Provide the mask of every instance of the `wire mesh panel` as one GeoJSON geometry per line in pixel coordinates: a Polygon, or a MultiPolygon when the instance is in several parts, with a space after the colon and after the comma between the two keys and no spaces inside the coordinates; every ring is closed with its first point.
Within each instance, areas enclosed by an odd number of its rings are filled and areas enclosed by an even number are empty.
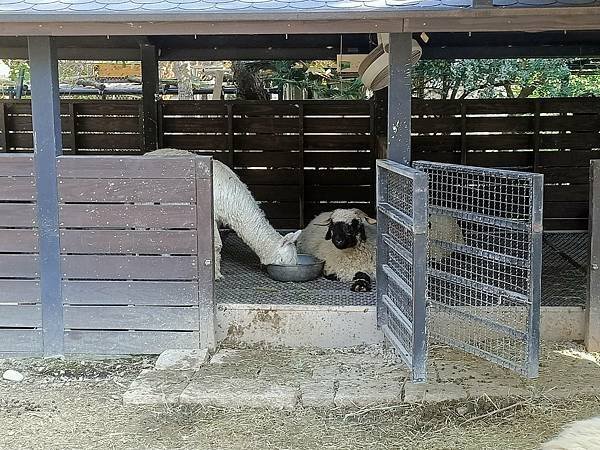
{"type": "Polygon", "coordinates": [[[416,162],[413,166],[429,175],[429,213],[428,286],[430,331],[433,338],[482,357],[530,377],[536,377],[538,372],[539,322],[541,292],[542,196],[543,176],[537,174],[426,162],[416,162]]]}
{"type": "Polygon", "coordinates": [[[393,345],[400,357],[411,368],[413,381],[425,381],[426,377],[427,338],[426,331],[426,284],[427,280],[426,261],[427,237],[427,178],[425,174],[406,166],[385,160],[378,160],[377,165],[377,201],[378,233],[377,278],[378,324],[389,342],[393,345]]]}

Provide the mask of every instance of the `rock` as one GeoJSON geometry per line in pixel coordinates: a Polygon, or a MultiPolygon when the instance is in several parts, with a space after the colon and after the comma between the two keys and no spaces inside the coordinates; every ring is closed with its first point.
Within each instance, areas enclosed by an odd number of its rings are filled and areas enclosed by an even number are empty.
{"type": "Polygon", "coordinates": [[[160,354],[155,364],[155,369],[160,370],[199,370],[208,360],[210,355],[207,348],[203,348],[201,349],[173,349],[167,350],[160,354]]]}
{"type": "Polygon", "coordinates": [[[10,369],[6,370],[3,374],[3,379],[10,381],[17,382],[21,382],[24,378],[24,377],[20,372],[10,369]]]}

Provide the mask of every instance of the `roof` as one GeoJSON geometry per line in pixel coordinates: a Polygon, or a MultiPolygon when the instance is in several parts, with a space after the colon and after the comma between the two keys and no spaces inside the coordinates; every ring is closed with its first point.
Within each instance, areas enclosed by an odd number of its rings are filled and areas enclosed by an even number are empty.
{"type": "Polygon", "coordinates": [[[253,13],[262,14],[289,14],[308,13],[317,14],[325,12],[345,13],[352,12],[391,12],[409,9],[415,9],[459,7],[471,6],[471,0],[311,0],[0,0],[0,14],[13,13],[32,15],[43,15],[54,14],[59,15],[88,13],[118,15],[124,12],[179,13],[201,12],[205,14],[225,13],[236,14],[249,14],[253,13]]]}

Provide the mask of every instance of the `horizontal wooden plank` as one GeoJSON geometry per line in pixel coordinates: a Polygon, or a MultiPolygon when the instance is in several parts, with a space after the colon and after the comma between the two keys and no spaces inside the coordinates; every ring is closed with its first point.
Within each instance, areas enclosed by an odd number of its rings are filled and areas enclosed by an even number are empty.
{"type": "Polygon", "coordinates": [[[196,205],[138,205],[116,204],[64,204],[59,207],[60,227],[87,228],[178,228],[183,229],[194,228],[196,224],[196,205]]]}
{"type": "MultiPolygon", "coordinates": [[[[32,120],[32,116],[22,116],[11,115],[7,116],[6,125],[7,129],[11,131],[27,131],[31,132],[33,129],[32,120]]],[[[61,116],[61,130],[70,132],[70,120],[68,116],[61,116]]]]}
{"type": "Polygon", "coordinates": [[[0,227],[31,227],[35,226],[36,216],[35,204],[4,203],[0,203],[0,227]]]}
{"type": "Polygon", "coordinates": [[[585,184],[589,184],[589,167],[572,167],[567,170],[560,167],[539,167],[538,172],[544,174],[544,181],[546,184],[551,183],[562,183],[585,184]]]}
{"type": "Polygon", "coordinates": [[[337,117],[331,118],[327,117],[313,118],[309,117],[304,119],[304,132],[307,133],[369,133],[370,129],[370,118],[352,117],[337,117]]]}
{"type": "Polygon", "coordinates": [[[255,186],[249,185],[250,189],[254,197],[258,201],[294,201],[294,200],[298,201],[300,197],[300,191],[298,186],[292,185],[267,185],[269,186],[261,185],[255,186]]]}
{"type": "Polygon", "coordinates": [[[235,172],[243,182],[249,185],[283,185],[287,184],[291,185],[298,184],[300,172],[298,169],[237,169],[235,172]]]}
{"type": "MultiPolygon", "coordinates": [[[[32,328],[41,326],[42,320],[41,305],[18,305],[0,304],[0,327],[8,327],[19,328],[28,327],[32,328]]],[[[0,349],[3,343],[0,340],[0,349]]]]}
{"type": "Polygon", "coordinates": [[[227,121],[226,117],[216,118],[177,117],[173,118],[163,118],[162,125],[163,132],[172,133],[223,133],[227,132],[227,121]]]}
{"type": "Polygon", "coordinates": [[[264,135],[259,134],[255,135],[234,135],[233,143],[235,150],[249,150],[272,151],[280,151],[299,150],[299,138],[296,134],[291,136],[285,135],[264,135]]]}
{"type": "Polygon", "coordinates": [[[193,306],[183,307],[149,306],[68,306],[64,306],[64,326],[68,329],[121,330],[161,330],[170,331],[181,330],[194,331],[199,329],[199,317],[198,308],[193,306]]]}
{"type": "Polygon", "coordinates": [[[297,116],[299,112],[298,103],[287,101],[279,102],[268,101],[264,102],[232,102],[233,114],[237,116],[242,115],[254,117],[278,115],[288,115],[297,116]]]}
{"type": "Polygon", "coordinates": [[[600,133],[596,132],[594,133],[583,133],[561,134],[542,134],[540,137],[540,148],[548,148],[552,149],[557,148],[582,149],[600,148],[600,133]]]}
{"type": "Polygon", "coordinates": [[[263,210],[268,218],[289,219],[298,219],[300,210],[299,204],[296,200],[296,202],[281,202],[277,203],[269,202],[261,202],[260,205],[263,210]]]}
{"type": "Polygon", "coordinates": [[[38,237],[37,232],[33,229],[4,229],[0,228],[0,253],[30,253],[38,251],[38,237]]]}
{"type": "Polygon", "coordinates": [[[370,136],[364,135],[304,135],[305,150],[361,150],[370,149],[371,145],[371,140],[370,136]]]}
{"type": "Polygon", "coordinates": [[[360,203],[354,202],[350,203],[342,202],[337,202],[317,203],[307,202],[305,206],[305,215],[308,220],[313,218],[322,212],[335,210],[336,209],[345,209],[356,208],[361,210],[368,214],[373,214],[374,209],[371,203],[360,203]]]}
{"type": "Polygon", "coordinates": [[[411,106],[413,115],[424,116],[422,115],[437,116],[459,115],[462,110],[458,101],[446,100],[436,100],[432,101],[416,99],[413,99],[411,106]]]}
{"type": "Polygon", "coordinates": [[[467,114],[532,114],[535,110],[535,99],[471,99],[467,100],[463,100],[467,114]]]}
{"type": "Polygon", "coordinates": [[[370,186],[306,186],[305,191],[305,200],[309,202],[318,201],[331,201],[368,202],[374,200],[374,189],[370,186]]]}
{"type": "Polygon", "coordinates": [[[267,134],[290,133],[298,133],[299,127],[299,122],[298,118],[266,117],[243,117],[241,118],[235,118],[233,122],[234,131],[242,133],[256,133],[267,134]]]}
{"type": "Polygon", "coordinates": [[[197,264],[197,258],[193,256],[127,256],[105,255],[67,255],[61,257],[61,271],[64,278],[73,279],[116,280],[196,280],[198,275],[197,264]]]}
{"type": "Polygon", "coordinates": [[[573,202],[587,201],[589,196],[589,185],[546,185],[544,187],[544,199],[546,202],[561,201],[575,201],[573,202]]]}
{"type": "Polygon", "coordinates": [[[305,223],[300,226],[299,223],[299,213],[295,218],[289,219],[283,219],[269,218],[270,223],[274,228],[284,230],[292,229],[296,229],[304,227],[308,222],[305,223]]]}
{"type": "Polygon", "coordinates": [[[332,101],[330,100],[321,100],[319,101],[307,101],[303,102],[304,112],[305,116],[343,115],[348,115],[352,116],[361,115],[369,115],[371,106],[369,101],[345,100],[332,101]]]}
{"type": "Polygon", "coordinates": [[[35,181],[34,177],[28,177],[0,177],[0,201],[35,201],[37,193],[35,186],[35,181]]]}
{"type": "Polygon", "coordinates": [[[534,128],[534,120],[533,116],[526,116],[484,117],[473,117],[469,116],[466,120],[466,132],[504,132],[508,133],[527,132],[533,132],[534,128]]]}
{"type": "Polygon", "coordinates": [[[163,145],[164,147],[188,150],[225,150],[227,147],[227,139],[225,135],[190,135],[164,134],[163,139],[163,145]]]}
{"type": "Polygon", "coordinates": [[[94,117],[82,117],[78,116],[75,120],[75,127],[78,132],[140,132],[140,122],[139,117],[112,117],[108,116],[94,117]]]}
{"type": "Polygon", "coordinates": [[[32,254],[2,254],[0,257],[0,278],[35,278],[39,277],[39,256],[32,254]]]}
{"type": "Polygon", "coordinates": [[[97,115],[120,116],[139,116],[141,101],[133,100],[120,100],[102,101],[97,101],[77,102],[76,107],[77,114],[80,116],[85,115],[97,115]]]}
{"type": "Polygon", "coordinates": [[[62,178],[141,178],[145,179],[168,178],[194,178],[194,157],[162,157],[122,156],[99,156],[95,157],[83,156],[64,156],[58,158],[58,175],[62,178]]]}
{"type": "Polygon", "coordinates": [[[0,279],[0,303],[36,303],[40,301],[40,288],[38,280],[22,280],[0,279]]]}
{"type": "Polygon", "coordinates": [[[1,328],[0,331],[0,353],[24,353],[36,355],[43,352],[42,330],[38,329],[1,328]]]}
{"type": "Polygon", "coordinates": [[[534,140],[533,135],[523,134],[496,134],[492,135],[466,135],[466,145],[468,150],[509,150],[532,149],[534,140]]]}
{"type": "Polygon", "coordinates": [[[148,202],[171,203],[196,203],[196,191],[195,182],[192,178],[172,179],[109,179],[105,178],[99,179],[86,179],[68,178],[59,180],[59,198],[61,202],[95,203],[148,202]]]}
{"type": "Polygon", "coordinates": [[[575,114],[577,115],[558,115],[546,116],[542,115],[540,118],[540,131],[597,131],[600,127],[600,118],[597,114],[589,115],[575,114]]]}
{"type": "Polygon", "coordinates": [[[65,304],[76,305],[138,305],[171,306],[198,305],[198,283],[190,281],[67,281],[62,283],[63,300],[65,304]]]}
{"type": "Polygon", "coordinates": [[[254,167],[291,168],[298,167],[299,161],[299,154],[294,152],[280,152],[235,152],[234,163],[236,168],[254,167]]]}
{"type": "Polygon", "coordinates": [[[448,116],[446,117],[416,117],[411,119],[411,129],[412,133],[459,133],[461,130],[461,117],[448,116]]]}
{"type": "Polygon", "coordinates": [[[201,101],[163,100],[159,103],[164,116],[182,115],[183,116],[193,115],[197,116],[216,115],[226,115],[227,111],[227,107],[225,103],[221,101],[201,101]]]}
{"type": "Polygon", "coordinates": [[[566,201],[552,202],[544,201],[544,218],[567,218],[571,219],[578,218],[588,218],[588,209],[589,207],[588,202],[576,202],[566,201]]]}
{"type": "Polygon", "coordinates": [[[134,134],[118,133],[83,134],[78,132],[77,137],[77,147],[81,149],[137,149],[141,148],[141,134],[137,133],[134,134]]]}
{"type": "Polygon", "coordinates": [[[335,185],[339,186],[344,185],[368,185],[374,183],[374,172],[369,168],[364,169],[328,169],[306,170],[304,172],[305,185],[320,185],[324,186],[335,185]]]}
{"type": "Polygon", "coordinates": [[[10,154],[4,153],[0,155],[0,176],[4,177],[7,176],[13,176],[18,177],[22,176],[26,177],[30,176],[34,176],[34,161],[32,155],[18,154],[10,154]]]}
{"type": "Polygon", "coordinates": [[[149,230],[71,230],[61,230],[60,239],[61,251],[65,253],[80,254],[92,254],[96,253],[115,254],[197,254],[197,235],[195,230],[186,231],[164,230],[153,231],[149,230]]]}
{"type": "Polygon", "coordinates": [[[427,151],[431,152],[436,151],[442,152],[459,151],[461,147],[461,138],[457,135],[414,135],[411,141],[411,145],[414,151],[427,151]]]}
{"type": "Polygon", "coordinates": [[[560,219],[555,219],[550,218],[544,219],[543,226],[545,231],[571,231],[575,230],[586,231],[588,230],[588,218],[560,219]]]}
{"type": "Polygon", "coordinates": [[[65,332],[64,340],[65,352],[69,354],[95,354],[118,355],[143,354],[159,354],[168,349],[182,349],[199,348],[199,332],[136,331],[82,331],[72,330],[65,332]]]}
{"type": "Polygon", "coordinates": [[[306,167],[352,168],[351,167],[361,168],[366,167],[371,167],[374,163],[374,159],[371,152],[316,152],[310,151],[304,153],[304,163],[306,167]]]}
{"type": "Polygon", "coordinates": [[[585,113],[598,114],[598,105],[599,103],[597,98],[588,98],[584,97],[570,98],[562,97],[564,98],[545,98],[540,101],[540,109],[542,113],[551,113],[555,112],[564,113],[585,113]]]}

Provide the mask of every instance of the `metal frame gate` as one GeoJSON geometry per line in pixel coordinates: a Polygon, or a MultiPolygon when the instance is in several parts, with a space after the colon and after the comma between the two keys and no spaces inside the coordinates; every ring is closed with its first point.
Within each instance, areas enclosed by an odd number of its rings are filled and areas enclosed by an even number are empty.
{"type": "Polygon", "coordinates": [[[411,370],[413,381],[425,381],[427,372],[426,293],[427,275],[426,266],[427,252],[428,200],[427,174],[397,163],[379,160],[377,164],[377,213],[378,225],[377,286],[378,325],[382,330],[386,338],[395,348],[399,357],[406,363],[411,370]]]}
{"type": "Polygon", "coordinates": [[[539,327],[541,292],[541,276],[543,176],[539,174],[426,162],[415,162],[415,168],[426,173],[429,179],[429,202],[430,224],[429,234],[428,283],[429,316],[432,338],[479,356],[529,377],[537,377],[539,358],[539,327]]]}

